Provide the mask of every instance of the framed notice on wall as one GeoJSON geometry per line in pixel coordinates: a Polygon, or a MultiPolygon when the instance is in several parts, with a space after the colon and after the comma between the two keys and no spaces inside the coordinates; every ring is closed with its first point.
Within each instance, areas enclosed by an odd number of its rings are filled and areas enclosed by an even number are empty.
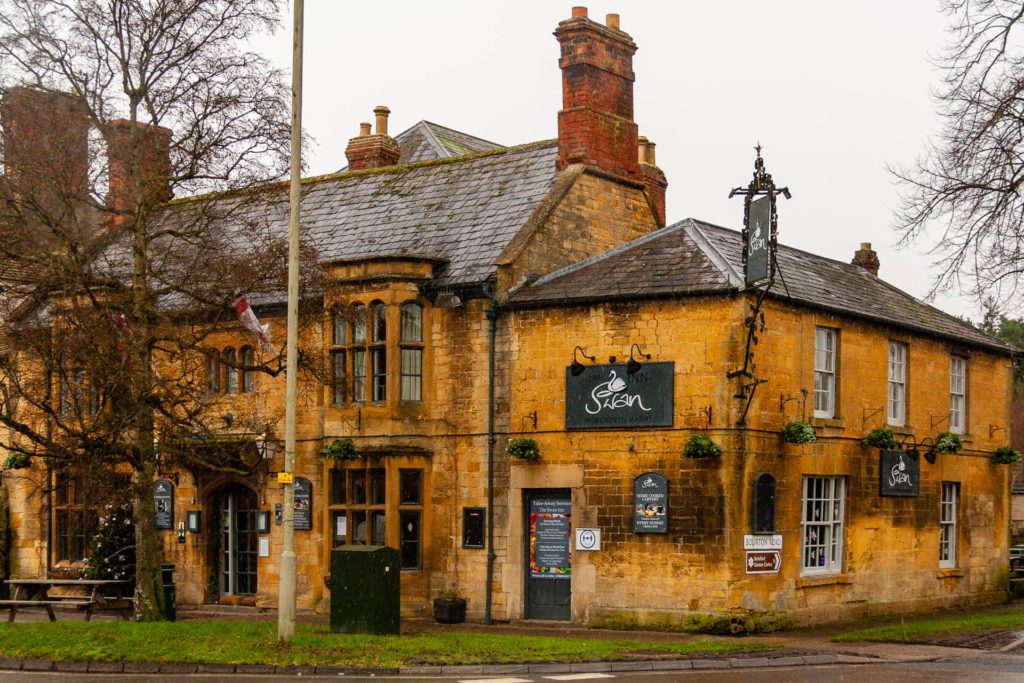
{"type": "Polygon", "coordinates": [[[311,530],[312,485],[310,481],[303,477],[296,477],[294,483],[294,530],[311,530]]]}
{"type": "Polygon", "coordinates": [[[154,482],[154,502],[156,522],[156,528],[160,530],[170,530],[174,528],[173,484],[167,480],[161,479],[154,482]]]}
{"type": "Polygon", "coordinates": [[[645,472],[633,480],[633,531],[637,533],[668,533],[668,480],[663,475],[653,472],[645,472]]]}

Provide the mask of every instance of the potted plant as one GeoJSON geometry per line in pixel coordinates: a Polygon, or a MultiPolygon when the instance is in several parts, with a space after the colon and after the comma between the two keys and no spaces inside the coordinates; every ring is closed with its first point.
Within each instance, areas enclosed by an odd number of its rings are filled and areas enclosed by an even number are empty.
{"type": "Polygon", "coordinates": [[[794,420],[787,423],[782,429],[780,433],[783,441],[787,443],[802,444],[808,444],[816,442],[816,436],[813,428],[810,423],[800,420],[794,420]]]}
{"type": "Polygon", "coordinates": [[[449,624],[462,623],[465,621],[466,613],[467,599],[463,597],[455,590],[442,590],[433,601],[434,617],[437,622],[449,624]]]}
{"type": "Polygon", "coordinates": [[[508,441],[506,450],[509,456],[518,459],[524,460],[530,462],[535,462],[539,461],[541,454],[539,447],[535,440],[531,438],[513,438],[508,441]]]}
{"type": "Polygon", "coordinates": [[[894,450],[899,448],[899,443],[896,439],[892,430],[884,427],[874,429],[865,436],[861,442],[862,446],[866,448],[878,448],[884,450],[894,450]]]}
{"type": "Polygon", "coordinates": [[[992,457],[993,461],[998,464],[1015,464],[1021,461],[1021,453],[1015,449],[1009,446],[1004,446],[995,450],[992,457]]]}
{"type": "Polygon", "coordinates": [[[13,451],[8,455],[3,464],[4,469],[22,469],[30,466],[31,456],[27,453],[20,451],[13,451]]]}
{"type": "Polygon", "coordinates": [[[940,453],[958,453],[962,448],[962,442],[959,436],[948,432],[944,432],[937,437],[935,443],[935,450],[940,453]]]}
{"type": "Polygon", "coordinates": [[[336,440],[324,448],[321,452],[323,458],[337,461],[354,460],[359,458],[360,456],[356,450],[352,439],[347,437],[336,440]]]}
{"type": "Polygon", "coordinates": [[[705,434],[692,434],[686,442],[684,449],[684,455],[689,458],[699,459],[719,456],[722,451],[721,447],[705,434]]]}

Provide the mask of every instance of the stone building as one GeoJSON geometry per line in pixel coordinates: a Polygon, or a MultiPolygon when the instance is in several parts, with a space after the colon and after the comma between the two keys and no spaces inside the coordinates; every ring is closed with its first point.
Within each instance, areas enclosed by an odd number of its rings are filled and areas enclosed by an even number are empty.
{"type": "MultiPolygon", "coordinates": [[[[852,265],[781,246],[777,258],[786,283],[762,299],[743,283],[741,233],[688,218],[666,226],[665,179],[633,116],[633,41],[613,14],[601,25],[579,7],[556,28],[564,84],[557,139],[507,148],[424,122],[393,139],[384,106],[347,146],[347,171],[303,181],[303,227],[326,266],[322,324],[302,341],[322,354],[329,377],[300,376],[297,475],[301,477],[297,540],[300,607],[324,609],[330,548],[355,543],[386,544],[401,550],[403,612],[423,615],[442,589],[468,596],[470,619],[561,618],[594,625],[666,625],[733,608],[810,623],[868,612],[995,602],[1006,598],[1010,471],[988,457],[1006,438],[1011,380],[1010,348],[883,282],[871,245],[862,245],[852,265]],[[799,417],[813,425],[815,444],[784,444],[779,430],[799,417]],[[870,429],[890,426],[902,446],[883,452],[860,444],[870,429]],[[693,435],[702,435],[721,448],[720,454],[696,459],[684,454],[693,435]],[[933,445],[943,431],[960,435],[962,451],[936,454],[933,445]],[[359,457],[334,461],[321,453],[349,439],[359,457]],[[523,438],[541,452],[537,462],[508,456],[523,438]],[[593,530],[577,543],[575,529],[593,530]]],[[[178,601],[275,604],[282,528],[278,525],[282,432],[246,435],[226,419],[222,435],[261,456],[251,475],[186,470],[165,475],[165,559],[178,563],[178,601]]],[[[208,387],[223,415],[281,411],[285,380],[244,370],[264,353],[239,325],[220,328],[211,341],[208,387]]],[[[15,572],[27,575],[80,564],[49,511],[69,508],[15,492],[15,572]]],[[[284,189],[268,188],[265,212],[282,232],[288,223],[284,189]]],[[[285,337],[281,302],[267,300],[255,308],[277,338],[285,337]]],[[[78,500],[73,508],[87,514],[91,500],[78,500]]]]}

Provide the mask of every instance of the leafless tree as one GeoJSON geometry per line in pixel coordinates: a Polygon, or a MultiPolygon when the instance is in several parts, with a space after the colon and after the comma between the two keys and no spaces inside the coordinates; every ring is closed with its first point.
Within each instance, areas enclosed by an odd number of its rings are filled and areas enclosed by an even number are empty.
{"type": "MultiPolygon", "coordinates": [[[[6,174],[0,178],[0,390],[0,446],[45,457],[48,467],[130,472],[136,533],[136,613],[141,620],[161,618],[160,548],[151,487],[159,466],[182,466],[237,469],[251,466],[244,453],[194,444],[197,436],[218,433],[224,425],[207,385],[208,336],[228,327],[240,332],[231,303],[241,295],[270,298],[284,290],[287,246],[276,227],[287,213],[286,204],[266,200],[281,188],[259,184],[282,176],[288,164],[288,94],[281,72],[245,48],[247,36],[276,29],[280,0],[0,0],[0,85],[5,89],[4,157],[6,174]]],[[[265,432],[275,418],[256,408],[235,431],[265,432]]],[[[254,369],[271,375],[281,371],[279,352],[257,350],[254,369]]],[[[307,267],[307,286],[317,287],[315,270],[307,267]]]]}
{"type": "Polygon", "coordinates": [[[895,224],[903,245],[921,238],[931,241],[938,271],[932,292],[960,285],[981,300],[986,295],[1017,306],[1024,263],[1024,196],[1021,191],[1024,180],[1024,60],[1024,3],[1019,0],[942,0],[942,9],[952,19],[951,42],[939,60],[944,77],[936,97],[943,128],[914,166],[891,168],[904,191],[895,224]]]}

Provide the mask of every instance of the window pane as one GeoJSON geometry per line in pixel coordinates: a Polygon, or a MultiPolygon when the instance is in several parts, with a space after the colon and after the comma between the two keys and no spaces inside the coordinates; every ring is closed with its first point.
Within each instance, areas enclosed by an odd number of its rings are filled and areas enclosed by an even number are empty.
{"type": "Polygon", "coordinates": [[[255,377],[255,373],[253,369],[255,365],[255,355],[252,347],[245,347],[242,351],[242,355],[241,360],[243,369],[242,380],[242,388],[243,392],[251,392],[255,391],[255,387],[254,383],[255,377]]]}
{"type": "Polygon", "coordinates": [[[338,547],[347,544],[347,513],[344,511],[336,511],[331,513],[331,521],[332,547],[338,547]]]}
{"type": "Polygon", "coordinates": [[[419,470],[400,470],[399,477],[399,486],[400,490],[399,505],[422,504],[422,472],[419,470]]]}
{"type": "Polygon", "coordinates": [[[386,349],[380,348],[376,348],[371,351],[372,381],[373,401],[378,402],[386,400],[386,349]]]}
{"type": "Polygon", "coordinates": [[[352,525],[352,544],[357,545],[367,545],[366,515],[365,511],[352,511],[350,514],[350,521],[352,525]]]}
{"type": "Polygon", "coordinates": [[[226,393],[233,394],[238,392],[238,378],[237,357],[236,352],[233,348],[229,348],[224,351],[224,356],[226,368],[225,372],[226,376],[225,389],[226,393]]]}
{"type": "Polygon", "coordinates": [[[360,350],[352,352],[353,362],[353,401],[358,402],[366,402],[366,361],[367,355],[365,350],[360,350]]]}
{"type": "Polygon", "coordinates": [[[348,475],[351,493],[350,498],[351,502],[355,504],[366,504],[366,474],[365,470],[348,470],[348,475]]]}
{"type": "Polygon", "coordinates": [[[334,505],[339,505],[344,504],[346,499],[345,494],[345,475],[346,471],[341,469],[331,469],[329,472],[329,504],[334,505]]]}
{"type": "Polygon", "coordinates": [[[415,303],[407,303],[402,305],[401,312],[401,321],[400,340],[404,342],[422,342],[422,307],[415,303]]]}
{"type": "Polygon", "coordinates": [[[400,515],[400,560],[402,569],[416,569],[420,568],[420,512],[402,511],[400,515]]]}
{"type": "Polygon", "coordinates": [[[347,344],[347,322],[343,314],[339,311],[332,312],[332,343],[335,345],[343,345],[347,344]]]}
{"type": "Polygon", "coordinates": [[[373,342],[383,342],[387,340],[386,306],[382,303],[374,303],[371,309],[371,314],[373,334],[373,342]]]}
{"type": "Polygon", "coordinates": [[[401,353],[401,401],[422,401],[422,349],[406,349],[402,348],[401,353]]]}
{"type": "Polygon", "coordinates": [[[337,405],[343,403],[345,399],[345,391],[347,383],[346,360],[346,351],[334,351],[332,354],[332,373],[333,403],[337,405]]]}
{"type": "Polygon", "coordinates": [[[368,543],[376,545],[386,545],[386,513],[382,511],[372,511],[371,516],[372,534],[368,543]]]}
{"type": "Polygon", "coordinates": [[[207,361],[208,391],[212,394],[220,393],[220,373],[221,371],[219,358],[215,352],[209,354],[207,361]]]}
{"type": "Polygon", "coordinates": [[[352,337],[352,341],[357,344],[366,342],[366,307],[362,304],[356,304],[353,308],[352,337]]]}
{"type": "Polygon", "coordinates": [[[775,531],[775,478],[769,474],[761,474],[757,479],[755,485],[754,518],[753,529],[754,533],[769,533],[775,531]]]}
{"type": "Polygon", "coordinates": [[[370,504],[377,505],[382,505],[386,503],[386,470],[382,468],[370,469],[370,504]]]}
{"type": "Polygon", "coordinates": [[[69,510],[56,510],[56,521],[58,542],[57,555],[57,560],[70,560],[70,535],[69,510]]]}

